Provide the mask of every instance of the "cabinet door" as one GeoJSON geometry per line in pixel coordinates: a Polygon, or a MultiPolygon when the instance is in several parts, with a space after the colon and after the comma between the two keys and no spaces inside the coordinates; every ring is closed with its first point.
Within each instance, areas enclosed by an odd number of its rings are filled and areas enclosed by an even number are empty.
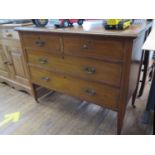
{"type": "Polygon", "coordinates": [[[6,45],[3,45],[4,52],[6,56],[7,61],[7,65],[9,72],[9,78],[13,80],[15,80],[15,70],[13,64],[13,62],[11,54],[12,52],[10,46],[6,45]]]}
{"type": "Polygon", "coordinates": [[[11,47],[8,52],[10,56],[10,63],[11,61],[10,69],[11,69],[10,71],[13,79],[23,85],[30,86],[28,78],[26,64],[24,60],[24,55],[23,57],[22,49],[19,47],[11,47]]]}
{"type": "Polygon", "coordinates": [[[16,76],[23,77],[24,79],[25,75],[24,65],[23,62],[24,62],[22,54],[21,49],[17,48],[16,49],[12,49],[10,52],[12,53],[10,53],[11,55],[13,64],[15,73],[16,76]]]}
{"type": "Polygon", "coordinates": [[[8,63],[7,63],[9,70],[10,74],[10,78],[14,80],[16,80],[16,77],[19,77],[24,78],[25,77],[24,62],[22,52],[22,50],[20,46],[15,46],[17,44],[14,44],[14,46],[8,41],[7,42],[5,41],[3,45],[4,52],[6,56],[8,63]]]}
{"type": "Polygon", "coordinates": [[[7,64],[7,59],[5,55],[4,51],[1,45],[0,46],[0,75],[7,77],[9,76],[7,64]]]}
{"type": "Polygon", "coordinates": [[[24,58],[21,46],[19,41],[17,40],[11,40],[3,39],[3,46],[4,52],[6,56],[8,62],[7,64],[9,71],[9,77],[11,80],[19,82],[21,84],[25,85],[29,85],[28,77],[28,73],[25,61],[24,62],[24,58]]]}
{"type": "Polygon", "coordinates": [[[24,63],[24,61],[21,49],[20,47],[15,47],[5,46],[6,51],[7,55],[7,58],[9,62],[8,65],[11,76],[13,79],[17,79],[21,77],[21,78],[25,78],[26,74],[25,76],[24,63]]]}

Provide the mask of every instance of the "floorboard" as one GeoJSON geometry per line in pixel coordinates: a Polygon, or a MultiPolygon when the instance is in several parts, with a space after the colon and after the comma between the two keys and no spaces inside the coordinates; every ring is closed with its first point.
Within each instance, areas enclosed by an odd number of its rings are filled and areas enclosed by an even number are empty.
{"type": "MultiPolygon", "coordinates": [[[[15,123],[10,122],[1,127],[0,128],[0,134],[3,135],[116,135],[116,128],[117,124],[116,120],[117,116],[116,112],[106,109],[96,105],[87,103],[86,101],[82,101],[70,96],[65,95],[57,92],[46,95],[41,99],[39,104],[29,95],[11,88],[8,86],[0,83],[0,122],[2,122],[5,114],[16,112],[20,112],[21,116],[19,121],[15,123]]],[[[128,104],[123,126],[122,135],[146,135],[152,134],[152,121],[148,124],[142,124],[142,118],[146,103],[150,86],[148,85],[143,96],[136,100],[136,104],[137,108],[133,109],[130,103],[128,104]]]]}

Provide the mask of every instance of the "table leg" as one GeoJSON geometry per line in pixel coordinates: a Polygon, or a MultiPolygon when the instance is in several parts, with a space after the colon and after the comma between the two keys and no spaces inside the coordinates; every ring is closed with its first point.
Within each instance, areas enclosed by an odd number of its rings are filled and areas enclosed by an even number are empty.
{"type": "MultiPolygon", "coordinates": [[[[147,119],[149,119],[148,115],[149,116],[147,113],[148,113],[152,110],[154,110],[154,114],[155,112],[155,94],[154,96],[155,92],[155,75],[154,73],[153,77],[150,90],[148,100],[146,106],[145,113],[144,114],[144,118],[147,119]]],[[[153,134],[155,134],[155,117],[154,115],[153,128],[153,134]]],[[[143,120],[145,121],[147,120],[143,120]]]]}
{"type": "Polygon", "coordinates": [[[31,86],[32,86],[33,94],[34,98],[37,103],[39,103],[38,99],[37,92],[35,84],[32,83],[31,86]]]}
{"type": "Polygon", "coordinates": [[[124,117],[121,112],[118,112],[117,117],[117,135],[120,135],[122,130],[123,122],[124,117]]]}

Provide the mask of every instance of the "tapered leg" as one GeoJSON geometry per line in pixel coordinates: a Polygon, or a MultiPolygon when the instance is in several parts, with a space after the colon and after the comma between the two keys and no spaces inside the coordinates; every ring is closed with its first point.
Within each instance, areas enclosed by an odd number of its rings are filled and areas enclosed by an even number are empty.
{"type": "Polygon", "coordinates": [[[136,98],[137,94],[137,90],[136,89],[132,96],[132,104],[133,108],[136,108],[135,103],[136,98]]]}
{"type": "Polygon", "coordinates": [[[146,81],[147,76],[147,72],[149,61],[149,55],[150,51],[145,51],[144,56],[144,60],[143,65],[144,67],[142,71],[143,71],[143,74],[141,84],[141,88],[140,86],[138,97],[141,97],[143,93],[146,81]]]}
{"type": "Polygon", "coordinates": [[[153,128],[153,135],[155,135],[155,109],[154,111],[154,115],[153,128]]]}
{"type": "Polygon", "coordinates": [[[31,84],[33,92],[33,96],[36,102],[39,103],[37,93],[35,84],[31,83],[33,84],[31,84]]]}
{"type": "Polygon", "coordinates": [[[141,82],[141,86],[139,92],[138,97],[141,97],[143,93],[145,85],[146,77],[146,75],[143,76],[145,76],[141,82]]]}
{"type": "Polygon", "coordinates": [[[117,135],[120,135],[122,130],[123,122],[124,117],[121,112],[118,112],[117,117],[117,135]]]}

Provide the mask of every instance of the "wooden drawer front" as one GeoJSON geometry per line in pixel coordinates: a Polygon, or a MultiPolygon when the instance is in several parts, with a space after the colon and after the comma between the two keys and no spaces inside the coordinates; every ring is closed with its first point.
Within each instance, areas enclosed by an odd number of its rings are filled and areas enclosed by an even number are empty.
{"type": "Polygon", "coordinates": [[[4,29],[2,30],[1,31],[1,36],[2,38],[13,39],[18,39],[19,41],[19,37],[18,32],[17,32],[12,29],[4,29]]]}
{"type": "Polygon", "coordinates": [[[119,90],[111,87],[93,82],[89,82],[84,80],[79,80],[81,79],[74,78],[67,76],[63,76],[62,74],[58,74],[37,68],[33,67],[30,67],[31,80],[35,83],[48,88],[53,89],[60,92],[65,93],[78,97],[82,98],[81,99],[96,103],[110,108],[115,109],[117,108],[117,101],[119,93],[119,90]]]}
{"type": "Polygon", "coordinates": [[[54,56],[50,56],[52,55],[44,52],[40,52],[31,51],[27,52],[28,58],[28,62],[32,64],[36,64],[39,65],[48,69],[52,69],[57,71],[84,78],[110,84],[116,86],[120,86],[121,72],[121,65],[119,64],[114,64],[101,61],[97,61],[92,59],[81,58],[77,58],[69,56],[65,56],[64,59],[54,56]]]}
{"type": "Polygon", "coordinates": [[[27,34],[23,34],[23,41],[25,48],[30,49],[34,49],[46,51],[54,53],[61,53],[61,38],[57,35],[52,35],[54,34],[50,35],[45,34],[31,33],[25,33],[27,34]]]}
{"type": "Polygon", "coordinates": [[[122,40],[117,40],[105,38],[94,38],[94,40],[92,36],[92,38],[72,37],[64,37],[64,53],[74,55],[88,57],[100,59],[121,60],[123,59],[123,43],[120,41],[122,40]]]}

